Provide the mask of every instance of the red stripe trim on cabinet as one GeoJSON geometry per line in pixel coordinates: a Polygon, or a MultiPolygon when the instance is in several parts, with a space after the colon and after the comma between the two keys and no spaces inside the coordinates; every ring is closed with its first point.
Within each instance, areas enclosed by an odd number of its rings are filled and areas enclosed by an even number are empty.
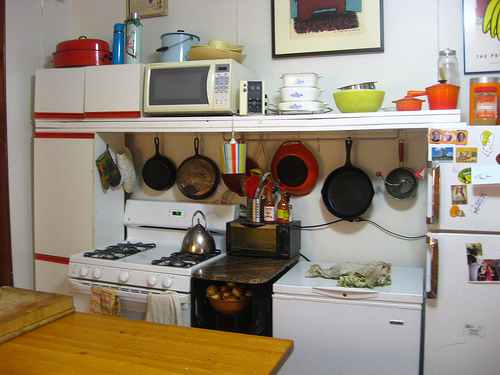
{"type": "Polygon", "coordinates": [[[84,119],[84,114],[82,113],[39,113],[35,112],[35,116],[34,114],[35,119],[84,119]]]}
{"type": "Polygon", "coordinates": [[[133,111],[129,112],[86,112],[85,115],[86,118],[137,118],[141,117],[141,112],[139,111],[133,111]]]}
{"type": "Polygon", "coordinates": [[[43,254],[39,254],[35,253],[35,260],[45,261],[50,262],[64,264],[69,264],[69,258],[43,254]]]}
{"type": "Polygon", "coordinates": [[[54,139],[57,138],[78,139],[94,139],[95,137],[94,133],[60,133],[36,132],[34,136],[36,138],[50,138],[54,139]]]}

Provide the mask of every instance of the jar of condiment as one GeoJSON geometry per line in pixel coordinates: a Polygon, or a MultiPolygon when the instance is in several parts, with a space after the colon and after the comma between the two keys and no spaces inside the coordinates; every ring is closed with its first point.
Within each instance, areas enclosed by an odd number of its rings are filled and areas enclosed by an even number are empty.
{"type": "Polygon", "coordinates": [[[438,67],[438,81],[442,80],[446,80],[446,83],[455,85],[460,86],[458,78],[458,62],[455,50],[446,49],[439,52],[438,67]]]}
{"type": "Polygon", "coordinates": [[[497,123],[498,115],[498,99],[497,94],[496,87],[492,86],[483,86],[474,88],[474,99],[475,103],[474,108],[474,120],[475,124],[480,125],[494,125],[497,123]]]}
{"type": "Polygon", "coordinates": [[[280,189],[281,194],[281,198],[277,205],[277,222],[280,223],[289,223],[289,203],[286,197],[286,192],[285,187],[282,186],[280,189]]]}
{"type": "Polygon", "coordinates": [[[276,221],[276,208],[271,187],[267,187],[266,192],[266,199],[264,203],[264,223],[270,224],[274,224],[276,221]]]}

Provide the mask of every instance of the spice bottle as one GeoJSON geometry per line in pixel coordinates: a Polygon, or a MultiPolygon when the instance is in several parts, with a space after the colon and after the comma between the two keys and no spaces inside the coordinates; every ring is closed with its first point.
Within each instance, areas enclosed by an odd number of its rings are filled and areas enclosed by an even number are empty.
{"type": "Polygon", "coordinates": [[[277,222],[280,223],[289,223],[289,203],[286,197],[286,192],[285,187],[282,186],[280,189],[281,194],[281,198],[277,205],[277,222]]]}
{"type": "Polygon", "coordinates": [[[264,204],[264,223],[271,224],[275,223],[276,221],[276,208],[275,203],[273,198],[272,187],[267,187],[266,192],[266,198],[264,204]]]}
{"type": "Polygon", "coordinates": [[[125,21],[126,32],[125,49],[125,64],[136,63],[141,63],[142,47],[142,25],[140,21],[140,14],[135,12],[131,14],[130,18],[125,21]]]}
{"type": "Polygon", "coordinates": [[[458,62],[455,50],[446,49],[439,52],[438,67],[438,80],[446,80],[446,83],[455,85],[459,86],[458,75],[458,62]]]}
{"type": "Polygon", "coordinates": [[[114,26],[113,47],[112,64],[123,64],[124,62],[125,35],[124,34],[124,25],[121,23],[116,23],[114,26]]]}
{"type": "Polygon", "coordinates": [[[490,86],[482,86],[474,88],[474,120],[475,124],[480,125],[496,125],[498,118],[498,99],[496,89],[496,87],[490,86]]]}

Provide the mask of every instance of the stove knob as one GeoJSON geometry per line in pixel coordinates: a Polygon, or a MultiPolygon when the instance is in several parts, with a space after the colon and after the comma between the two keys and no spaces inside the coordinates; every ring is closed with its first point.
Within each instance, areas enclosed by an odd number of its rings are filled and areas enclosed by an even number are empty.
{"type": "Polygon", "coordinates": [[[128,281],[130,277],[130,275],[128,271],[124,270],[123,269],[120,273],[119,277],[119,281],[124,283],[128,281]]]}
{"type": "Polygon", "coordinates": [[[162,281],[162,284],[164,288],[170,288],[172,285],[172,280],[169,276],[165,276],[162,281]]]}
{"type": "Polygon", "coordinates": [[[89,271],[90,270],[86,267],[88,266],[82,266],[80,269],[80,276],[82,277],[86,277],[88,275],[89,271]]]}
{"type": "Polygon", "coordinates": [[[98,279],[99,278],[102,276],[102,269],[100,268],[95,268],[94,272],[93,273],[94,278],[98,279]]]}
{"type": "Polygon", "coordinates": [[[152,274],[148,276],[147,281],[148,286],[153,286],[155,285],[157,281],[157,277],[154,275],[152,274]]]}

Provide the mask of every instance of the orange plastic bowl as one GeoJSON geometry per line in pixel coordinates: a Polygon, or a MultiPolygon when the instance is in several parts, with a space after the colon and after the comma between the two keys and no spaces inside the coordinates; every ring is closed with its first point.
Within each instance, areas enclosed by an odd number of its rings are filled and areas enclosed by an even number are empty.
{"type": "Polygon", "coordinates": [[[243,296],[238,300],[232,300],[214,299],[210,297],[207,297],[212,307],[217,311],[226,314],[231,314],[238,313],[244,310],[250,304],[251,298],[243,296]]]}

